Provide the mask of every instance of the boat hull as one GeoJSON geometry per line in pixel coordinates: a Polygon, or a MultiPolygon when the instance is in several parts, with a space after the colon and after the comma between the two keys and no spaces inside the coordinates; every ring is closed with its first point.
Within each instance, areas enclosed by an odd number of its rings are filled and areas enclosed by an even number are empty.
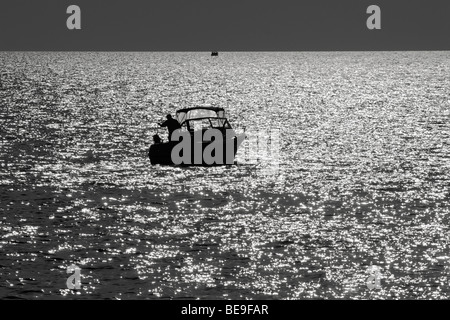
{"type": "MultiPolygon", "coordinates": [[[[183,163],[179,165],[186,166],[206,166],[229,165],[234,163],[234,159],[236,155],[239,146],[242,142],[246,136],[236,136],[230,139],[224,140],[222,148],[223,154],[222,159],[218,159],[219,163],[215,163],[211,164],[205,162],[204,155],[205,148],[212,142],[191,142],[191,156],[190,163],[183,163]],[[194,145],[194,143],[200,143],[202,144],[201,148],[202,152],[201,162],[195,161],[194,156],[194,150],[200,150],[199,147],[194,145]],[[227,163],[227,152],[231,151],[232,153],[231,158],[233,159],[233,163],[227,163]],[[229,146],[230,143],[233,146],[229,146]]],[[[172,159],[172,151],[175,146],[181,142],[175,141],[171,141],[173,142],[158,143],[151,145],[148,154],[151,164],[154,165],[158,164],[163,165],[175,165],[172,159]]],[[[215,156],[214,151],[211,156],[215,156]]]]}

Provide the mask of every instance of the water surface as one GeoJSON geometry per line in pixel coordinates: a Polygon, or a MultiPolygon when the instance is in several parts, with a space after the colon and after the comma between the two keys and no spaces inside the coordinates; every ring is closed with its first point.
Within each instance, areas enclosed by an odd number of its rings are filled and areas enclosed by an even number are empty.
{"type": "Polygon", "coordinates": [[[4,52],[0,54],[0,237],[0,298],[53,299],[338,299],[445,299],[449,298],[450,128],[450,52],[224,53],[212,58],[208,53],[88,53],[4,52]],[[199,103],[225,107],[231,124],[252,132],[281,128],[280,164],[275,173],[264,158],[249,164],[243,151],[238,154],[238,165],[207,168],[152,167],[146,155],[154,133],[166,134],[154,128],[170,112],[199,103]],[[73,263],[81,268],[82,289],[77,292],[66,289],[67,267],[73,263]],[[381,289],[369,290],[366,284],[370,265],[381,267],[381,289]]]}

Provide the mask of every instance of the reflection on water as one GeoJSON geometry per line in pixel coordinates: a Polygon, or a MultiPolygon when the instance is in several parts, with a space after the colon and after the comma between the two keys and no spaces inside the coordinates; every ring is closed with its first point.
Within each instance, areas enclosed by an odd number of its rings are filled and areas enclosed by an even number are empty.
{"type": "Polygon", "coordinates": [[[360,53],[224,53],[213,59],[206,53],[0,53],[0,117],[1,121],[0,178],[0,298],[57,298],[178,299],[182,298],[241,299],[366,298],[448,298],[449,294],[450,76],[450,52],[446,52],[360,53]],[[231,123],[252,131],[280,128],[279,168],[273,173],[266,158],[250,164],[240,150],[238,165],[208,168],[150,167],[147,152],[154,133],[167,134],[154,128],[155,124],[178,107],[209,103],[225,107],[231,123]],[[82,290],[76,292],[66,289],[66,268],[73,263],[81,267],[82,290]],[[369,290],[366,283],[371,266],[380,267],[381,289],[369,290]]]}

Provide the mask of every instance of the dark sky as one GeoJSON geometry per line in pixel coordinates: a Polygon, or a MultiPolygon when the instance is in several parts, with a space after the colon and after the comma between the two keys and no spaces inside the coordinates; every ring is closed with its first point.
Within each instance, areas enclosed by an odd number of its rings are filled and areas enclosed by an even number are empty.
{"type": "Polygon", "coordinates": [[[0,50],[56,50],[173,51],[263,51],[346,50],[450,50],[450,0],[251,0],[56,0],[0,0],[0,50]],[[66,8],[73,3],[81,8],[82,30],[68,30],[66,26],[66,8]],[[374,4],[381,8],[381,30],[367,30],[366,21],[369,16],[366,12],[367,7],[374,4]]]}

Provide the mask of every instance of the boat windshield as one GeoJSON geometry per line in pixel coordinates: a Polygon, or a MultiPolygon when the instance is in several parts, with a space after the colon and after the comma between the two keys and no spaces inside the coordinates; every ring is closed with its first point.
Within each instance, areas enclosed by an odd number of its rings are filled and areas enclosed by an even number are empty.
{"type": "Polygon", "coordinates": [[[185,121],[183,125],[186,129],[190,131],[192,130],[196,131],[199,130],[205,130],[210,128],[221,129],[219,130],[227,129],[231,129],[231,125],[229,123],[226,118],[202,118],[198,119],[193,119],[185,121]]]}

